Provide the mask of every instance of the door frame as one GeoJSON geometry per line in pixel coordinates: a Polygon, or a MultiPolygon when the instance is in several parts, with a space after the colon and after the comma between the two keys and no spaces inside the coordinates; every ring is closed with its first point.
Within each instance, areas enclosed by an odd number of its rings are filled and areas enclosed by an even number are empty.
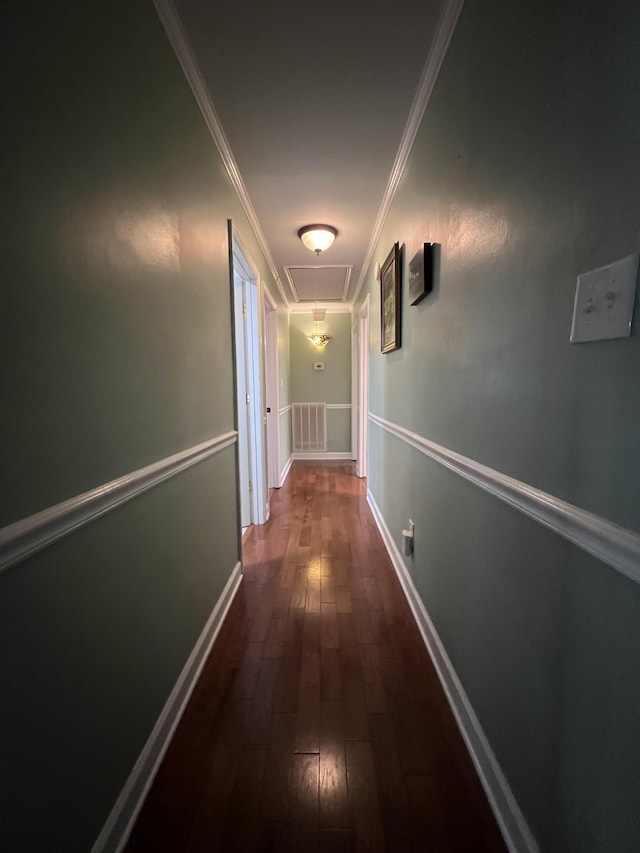
{"type": "Polygon", "coordinates": [[[267,484],[269,489],[280,487],[279,456],[280,433],[279,426],[279,371],[278,348],[278,324],[277,303],[265,286],[263,290],[264,302],[264,330],[265,398],[265,422],[267,445],[267,484]]]}
{"type": "Polygon", "coordinates": [[[368,466],[367,460],[368,450],[368,418],[369,396],[369,314],[370,298],[368,294],[359,310],[357,337],[358,346],[357,417],[357,444],[356,473],[358,477],[366,478],[368,466]]]}
{"type": "MultiPolygon", "coordinates": [[[[233,223],[229,220],[232,296],[234,334],[236,326],[235,298],[236,278],[244,282],[246,288],[246,353],[248,360],[249,430],[251,498],[250,524],[264,524],[268,516],[268,497],[266,451],[266,425],[264,421],[264,332],[263,285],[259,272],[233,223]]],[[[237,383],[236,348],[239,344],[234,335],[234,388],[236,408],[236,429],[240,419],[237,383]]],[[[238,467],[237,480],[240,500],[240,471],[238,467]]]]}

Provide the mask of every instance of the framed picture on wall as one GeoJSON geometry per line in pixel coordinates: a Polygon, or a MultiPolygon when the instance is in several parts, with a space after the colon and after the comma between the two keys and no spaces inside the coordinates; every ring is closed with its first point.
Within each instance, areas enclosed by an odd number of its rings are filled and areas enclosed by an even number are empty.
{"type": "Polygon", "coordinates": [[[409,290],[409,301],[410,305],[415,306],[426,296],[433,290],[434,244],[430,243],[424,243],[409,263],[409,280],[408,284],[409,290]]]}
{"type": "Polygon", "coordinates": [[[381,310],[381,352],[386,353],[399,349],[401,345],[401,268],[399,243],[396,242],[381,268],[380,275],[381,310]]]}

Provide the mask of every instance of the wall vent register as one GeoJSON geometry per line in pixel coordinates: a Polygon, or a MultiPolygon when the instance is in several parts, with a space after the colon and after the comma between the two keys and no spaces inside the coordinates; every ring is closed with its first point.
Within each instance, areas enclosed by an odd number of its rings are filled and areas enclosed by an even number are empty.
{"type": "Polygon", "coordinates": [[[326,403],[293,403],[292,408],[293,452],[315,451],[326,452],[326,403]]]}

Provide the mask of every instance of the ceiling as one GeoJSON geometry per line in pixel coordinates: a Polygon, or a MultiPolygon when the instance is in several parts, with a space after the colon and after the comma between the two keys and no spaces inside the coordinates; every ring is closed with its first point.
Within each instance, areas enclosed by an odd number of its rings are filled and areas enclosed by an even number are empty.
{"type": "Polygon", "coordinates": [[[412,120],[421,118],[425,67],[438,32],[438,24],[447,0],[327,0],[319,5],[290,0],[235,0],[230,4],[209,0],[173,0],[186,38],[182,52],[190,52],[207,92],[213,115],[229,145],[222,156],[243,190],[260,241],[288,303],[309,300],[350,302],[361,283],[393,185],[393,174],[406,151],[412,120]],[[296,237],[299,227],[316,222],[328,223],[339,229],[334,245],[317,259],[296,237]]]}

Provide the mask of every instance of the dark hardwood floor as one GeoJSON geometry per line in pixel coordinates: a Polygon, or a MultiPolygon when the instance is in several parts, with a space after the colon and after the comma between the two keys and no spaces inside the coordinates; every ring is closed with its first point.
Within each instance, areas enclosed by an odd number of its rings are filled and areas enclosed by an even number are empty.
{"type": "Polygon", "coordinates": [[[494,853],[506,849],[447,704],[364,497],[364,483],[355,477],[352,464],[295,463],[284,487],[273,494],[269,523],[250,532],[244,547],[245,576],[128,842],[127,851],[147,851],[413,851],[494,853]]]}

